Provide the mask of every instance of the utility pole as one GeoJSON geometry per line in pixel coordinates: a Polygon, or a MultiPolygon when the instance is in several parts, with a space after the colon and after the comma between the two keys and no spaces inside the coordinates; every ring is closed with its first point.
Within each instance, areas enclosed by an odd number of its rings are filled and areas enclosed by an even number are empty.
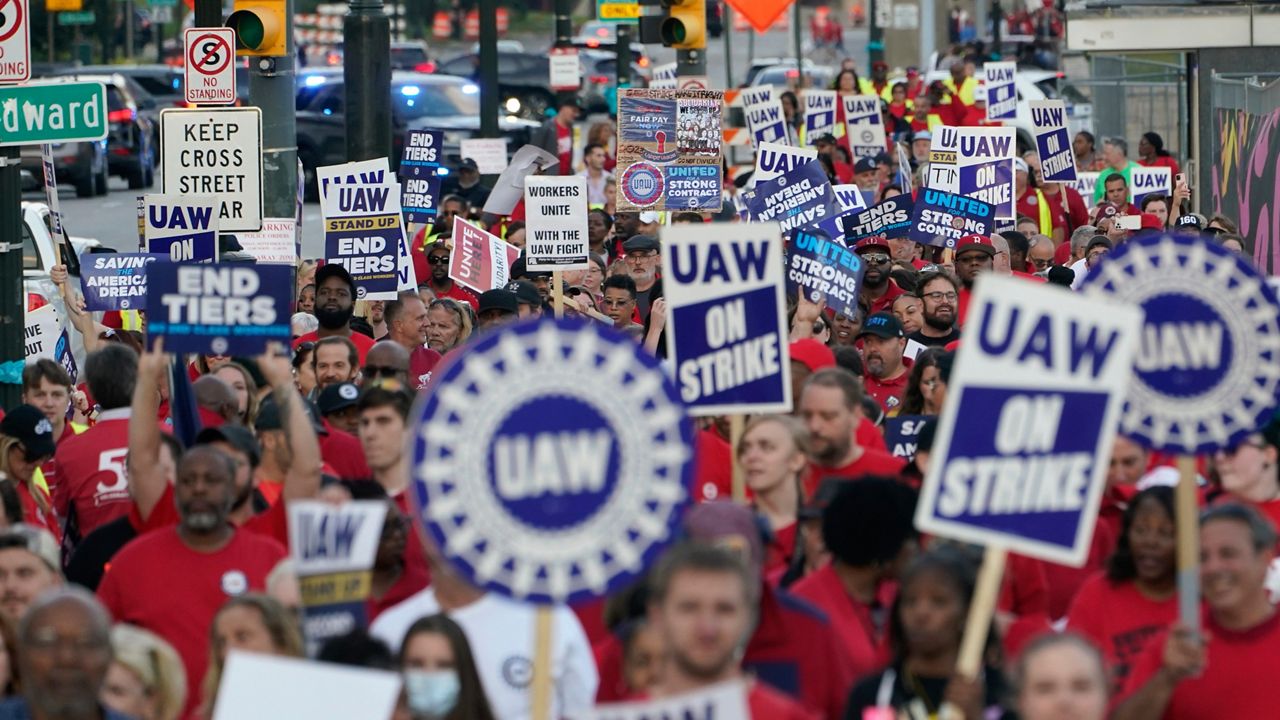
{"type": "MultiPolygon", "coordinates": [[[[293,1],[286,2],[285,32],[286,54],[278,57],[251,57],[249,64],[249,103],[261,109],[263,142],[263,216],[273,218],[294,218],[296,214],[296,191],[298,181],[295,100],[296,87],[295,78],[296,49],[293,36],[293,1]]],[[[349,122],[351,115],[349,104],[347,116],[349,122]]]]}
{"type": "MultiPolygon", "coordinates": [[[[554,48],[568,48],[572,46],[572,36],[573,32],[571,15],[573,0],[555,0],[554,7],[554,25],[555,35],[554,48]]],[[[573,91],[558,91],[555,111],[558,111],[561,103],[572,98],[577,93],[573,91]]]]}
{"type": "Polygon", "coordinates": [[[802,38],[801,7],[799,2],[794,2],[792,8],[792,24],[795,59],[797,74],[797,87],[802,87],[804,76],[802,38]]]}
{"type": "Polygon", "coordinates": [[[733,61],[731,39],[733,34],[732,29],[732,15],[733,11],[727,3],[723,5],[722,18],[722,35],[724,47],[725,67],[725,89],[731,89],[734,87],[733,76],[733,61]]]}
{"type": "Polygon", "coordinates": [[[872,63],[884,60],[884,29],[880,23],[880,4],[886,0],[871,0],[871,10],[869,20],[869,37],[868,46],[869,57],[868,64],[865,69],[869,72],[872,63]]]}
{"type": "Polygon", "coordinates": [[[17,240],[22,238],[20,152],[19,146],[0,147],[0,237],[10,239],[0,250],[0,277],[7,278],[0,286],[0,405],[11,408],[18,404],[22,392],[21,375],[25,362],[25,295],[23,277],[23,245],[17,240]]]}
{"type": "Polygon", "coordinates": [[[616,42],[615,46],[616,64],[616,88],[620,90],[631,86],[631,48],[630,50],[632,25],[628,23],[619,23],[616,28],[616,42]]]}
{"type": "Polygon", "coordinates": [[[479,0],[479,74],[478,83],[480,87],[480,136],[486,138],[495,138],[500,137],[498,119],[500,99],[500,92],[498,72],[497,33],[497,24],[496,20],[497,0],[479,0]]]}
{"type": "MultiPolygon", "coordinates": [[[[382,0],[350,0],[348,12],[345,16],[343,29],[345,50],[344,74],[347,161],[366,160],[389,156],[391,149],[390,21],[384,10],[382,0]]],[[[293,115],[292,101],[290,107],[284,110],[285,114],[293,115]]],[[[289,145],[296,145],[296,139],[291,138],[289,145]]]]}

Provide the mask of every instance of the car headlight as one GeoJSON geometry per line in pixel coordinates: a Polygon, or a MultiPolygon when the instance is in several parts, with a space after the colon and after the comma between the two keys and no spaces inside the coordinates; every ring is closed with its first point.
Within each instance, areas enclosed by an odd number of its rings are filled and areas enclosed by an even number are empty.
{"type": "Polygon", "coordinates": [[[508,113],[514,114],[519,112],[521,107],[521,103],[519,99],[514,97],[510,97],[505,102],[504,106],[508,113]]]}

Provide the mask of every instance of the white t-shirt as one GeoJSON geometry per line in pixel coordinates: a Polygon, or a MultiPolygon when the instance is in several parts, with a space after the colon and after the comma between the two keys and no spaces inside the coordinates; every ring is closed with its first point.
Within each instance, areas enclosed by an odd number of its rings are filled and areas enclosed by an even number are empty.
{"type": "Polygon", "coordinates": [[[587,182],[588,198],[588,205],[604,205],[607,201],[605,190],[608,180],[613,177],[609,172],[603,170],[599,179],[593,179],[590,175],[588,170],[585,169],[578,174],[585,178],[587,182]]]}
{"type": "Polygon", "coordinates": [[[1074,272],[1075,276],[1070,289],[1076,290],[1083,284],[1084,280],[1088,274],[1089,270],[1086,259],[1083,258],[1076,261],[1070,265],[1070,269],[1074,272]]]}
{"type": "MultiPolygon", "coordinates": [[[[534,605],[515,602],[493,593],[488,593],[474,603],[448,613],[449,617],[460,625],[468,639],[485,692],[495,716],[504,720],[523,720],[531,717],[530,704],[536,609],[534,605]]],[[[599,680],[593,654],[578,619],[567,607],[559,606],[554,611],[552,660],[553,704],[550,717],[575,716],[593,708],[599,680]]],[[[380,614],[371,627],[371,633],[397,651],[409,627],[420,618],[441,612],[433,588],[428,587],[380,614]]]]}

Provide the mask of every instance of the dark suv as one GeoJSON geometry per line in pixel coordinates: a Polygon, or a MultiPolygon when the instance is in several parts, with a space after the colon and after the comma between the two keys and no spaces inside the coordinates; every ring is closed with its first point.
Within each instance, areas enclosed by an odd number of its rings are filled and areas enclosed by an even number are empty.
{"type": "MultiPolygon", "coordinates": [[[[402,151],[405,133],[409,129],[435,129],[443,131],[443,158],[445,163],[456,163],[460,158],[460,141],[475,136],[480,128],[479,89],[475,84],[460,78],[412,72],[395,71],[391,79],[392,136],[393,144],[389,158],[393,170],[397,167],[402,151]]],[[[314,168],[346,162],[345,131],[345,85],[341,68],[323,68],[299,73],[296,112],[298,156],[303,165],[306,197],[310,200],[318,199],[314,168]]],[[[527,143],[538,123],[502,116],[498,128],[508,140],[508,147],[512,152],[527,143]]]]}
{"type": "Polygon", "coordinates": [[[154,187],[158,148],[155,141],[158,135],[156,127],[158,107],[155,99],[134,80],[116,72],[88,73],[81,71],[74,71],[60,76],[72,81],[103,83],[106,89],[108,111],[107,118],[109,125],[107,143],[108,166],[110,174],[126,179],[131,190],[154,187]]]}

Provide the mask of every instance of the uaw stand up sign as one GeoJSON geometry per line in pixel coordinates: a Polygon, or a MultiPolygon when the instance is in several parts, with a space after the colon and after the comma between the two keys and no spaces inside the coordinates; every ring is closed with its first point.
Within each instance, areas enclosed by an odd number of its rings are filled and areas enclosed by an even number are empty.
{"type": "Polygon", "coordinates": [[[1179,594],[1181,619],[1190,628],[1198,627],[1198,533],[1194,456],[1237,446],[1264,423],[1275,405],[1280,381],[1280,315],[1276,297],[1263,276],[1244,259],[1211,240],[1194,236],[1153,235],[1124,243],[1088,275],[1082,290],[1092,296],[1134,303],[1143,309],[1145,317],[1119,430],[1147,447],[1180,454],[1181,477],[1177,497],[1179,594]]]}
{"type": "Polygon", "coordinates": [[[692,427],[675,389],[655,358],[611,328],[564,319],[524,323],[482,336],[437,375],[438,380],[415,409],[416,431],[413,440],[413,487],[421,522],[444,555],[478,586],[517,599],[541,604],[567,602],[603,595],[641,574],[673,536],[685,498],[691,455],[692,427]],[[598,388],[614,389],[606,397],[598,388]]]}

